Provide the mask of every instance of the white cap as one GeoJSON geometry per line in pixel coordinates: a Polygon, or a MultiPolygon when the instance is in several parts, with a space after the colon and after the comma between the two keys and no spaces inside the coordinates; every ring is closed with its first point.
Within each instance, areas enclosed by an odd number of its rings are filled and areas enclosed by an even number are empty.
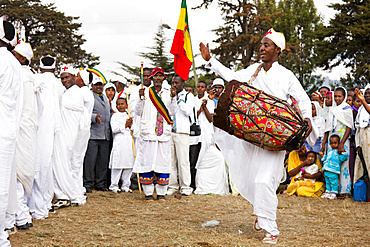
{"type": "Polygon", "coordinates": [[[90,84],[94,84],[94,85],[98,83],[99,82],[103,84],[104,85],[103,79],[100,77],[94,74],[93,77],[92,83],[90,84]]]}
{"type": "Polygon", "coordinates": [[[24,57],[29,61],[31,61],[32,57],[34,56],[32,48],[30,44],[23,41],[24,40],[19,40],[18,44],[15,46],[14,51],[15,51],[19,54],[24,57]]]}
{"type": "Polygon", "coordinates": [[[0,39],[7,44],[12,44],[10,45],[15,46],[17,43],[17,33],[14,27],[15,26],[13,26],[15,34],[14,35],[11,40],[9,40],[6,38],[5,37],[5,33],[3,21],[4,21],[6,17],[5,16],[1,16],[0,19],[0,39]]]}
{"type": "Polygon", "coordinates": [[[265,37],[269,38],[271,40],[279,47],[283,50],[285,49],[286,43],[284,34],[280,32],[276,32],[272,27],[266,34],[265,37]]]}
{"type": "Polygon", "coordinates": [[[73,75],[76,75],[76,71],[71,65],[67,65],[65,64],[61,66],[61,68],[60,75],[65,72],[69,73],[73,75]]]}
{"type": "Polygon", "coordinates": [[[213,82],[212,87],[216,85],[220,85],[224,87],[224,80],[220,78],[216,78],[213,82]]]}
{"type": "Polygon", "coordinates": [[[40,59],[40,68],[43,69],[55,69],[56,67],[56,58],[49,55],[45,55],[47,56],[42,56],[40,59]],[[53,59],[53,64],[49,66],[45,65],[42,61],[44,58],[48,58],[53,59]]]}
{"type": "Polygon", "coordinates": [[[77,74],[79,73],[85,85],[88,85],[90,82],[89,78],[90,74],[86,69],[80,69],[77,74]]]}

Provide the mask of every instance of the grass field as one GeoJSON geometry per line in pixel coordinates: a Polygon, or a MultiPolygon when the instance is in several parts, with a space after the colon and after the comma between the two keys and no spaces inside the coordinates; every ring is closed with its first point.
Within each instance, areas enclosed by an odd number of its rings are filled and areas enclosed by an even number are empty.
{"type": "MultiPolygon", "coordinates": [[[[34,228],[12,235],[10,239],[12,246],[261,246],[262,233],[253,231],[252,225],[255,218],[252,214],[252,206],[240,196],[193,195],[179,199],[169,196],[166,202],[145,202],[142,195],[135,191],[131,194],[114,194],[110,192],[100,192],[94,191],[89,196],[87,203],[82,206],[59,209],[47,219],[34,221],[34,228]],[[212,220],[217,220],[221,222],[218,226],[210,228],[203,228],[200,224],[212,220]]],[[[279,201],[277,222],[280,230],[280,234],[278,246],[370,246],[370,203],[355,202],[350,198],[332,201],[327,199],[290,197],[286,195],[278,195],[279,201]]]]}

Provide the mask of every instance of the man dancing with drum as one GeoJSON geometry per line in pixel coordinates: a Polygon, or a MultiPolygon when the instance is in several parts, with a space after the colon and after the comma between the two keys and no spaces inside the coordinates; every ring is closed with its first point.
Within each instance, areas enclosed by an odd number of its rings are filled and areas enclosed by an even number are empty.
{"type": "MultiPolygon", "coordinates": [[[[257,217],[254,224],[254,229],[258,231],[264,230],[263,243],[277,244],[279,233],[276,222],[276,214],[278,203],[276,192],[283,175],[283,168],[285,151],[269,151],[236,138],[227,134],[223,141],[225,145],[220,146],[222,152],[232,154],[227,161],[234,180],[239,190],[240,194],[248,200],[253,205],[254,213],[257,217]]],[[[278,57],[285,48],[285,38],[283,34],[275,31],[271,28],[261,41],[260,48],[260,53],[262,64],[258,63],[252,65],[245,69],[235,72],[224,66],[213,57],[211,57],[208,44],[200,43],[200,49],[202,57],[208,62],[206,66],[219,75],[227,81],[236,80],[247,83],[253,75],[256,76],[251,85],[256,88],[284,100],[288,100],[291,95],[297,100],[304,119],[308,123],[309,129],[307,134],[311,133],[311,106],[310,99],[293,73],[289,70],[278,63],[278,57]]]]}

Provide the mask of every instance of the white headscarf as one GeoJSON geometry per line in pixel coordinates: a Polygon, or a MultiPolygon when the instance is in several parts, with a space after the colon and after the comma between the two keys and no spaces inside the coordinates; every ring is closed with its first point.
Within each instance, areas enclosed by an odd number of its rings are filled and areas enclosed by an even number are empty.
{"type": "Polygon", "coordinates": [[[335,102],[334,100],[333,105],[331,109],[330,108],[329,116],[326,127],[326,131],[330,131],[334,129],[337,125],[339,121],[346,126],[352,129],[353,129],[353,114],[351,106],[346,103],[347,93],[346,89],[342,87],[339,87],[335,89],[341,88],[344,89],[345,94],[342,102],[338,107],[335,102]]]}
{"type": "Polygon", "coordinates": [[[114,84],[110,82],[109,82],[104,86],[103,93],[106,97],[106,90],[109,88],[113,88],[115,91],[115,98],[117,93],[117,92],[116,88],[114,84]]]}
{"type": "Polygon", "coordinates": [[[83,81],[86,86],[89,85],[90,82],[89,77],[90,75],[88,71],[84,69],[79,70],[78,72],[80,75],[83,81]]]}
{"type": "MultiPolygon", "coordinates": [[[[367,111],[363,105],[359,108],[355,123],[355,127],[358,128],[365,128],[370,125],[370,115],[367,111]]],[[[368,89],[370,89],[370,84],[367,84],[367,85],[364,90],[364,92],[368,89]]]]}

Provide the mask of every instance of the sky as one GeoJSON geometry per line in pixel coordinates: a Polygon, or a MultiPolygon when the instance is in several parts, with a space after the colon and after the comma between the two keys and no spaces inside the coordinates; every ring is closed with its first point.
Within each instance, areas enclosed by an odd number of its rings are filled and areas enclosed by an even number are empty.
{"type": "MultiPolygon", "coordinates": [[[[131,76],[121,70],[118,65],[117,60],[133,66],[140,66],[140,62],[143,61],[145,66],[151,67],[148,61],[138,56],[138,52],[145,52],[149,50],[145,47],[153,46],[154,42],[153,39],[159,25],[165,24],[169,25],[172,29],[165,29],[165,34],[168,39],[167,46],[168,54],[170,49],[180,13],[181,0],[108,0],[104,1],[98,0],[42,0],[43,3],[54,3],[58,10],[69,16],[81,17],[76,21],[83,24],[79,31],[83,36],[86,41],[82,48],[100,57],[100,64],[94,68],[101,71],[108,80],[115,80],[120,78],[110,72],[115,71],[121,73],[130,78],[131,76]]],[[[203,0],[187,0],[188,9],[189,25],[194,56],[199,54],[199,42],[210,43],[210,48],[216,48],[212,42],[217,36],[211,31],[222,25],[223,21],[216,2],[210,5],[209,9],[204,9],[192,10],[191,8],[200,4],[203,0]]],[[[315,4],[325,23],[328,23],[329,19],[333,17],[336,12],[332,9],[327,7],[328,3],[341,2],[340,0],[314,0],[315,4]]],[[[332,80],[337,80],[346,74],[344,68],[335,68],[330,72],[318,71],[317,73],[328,77],[332,80]]],[[[196,67],[205,63],[200,55],[195,58],[196,67]]]]}

